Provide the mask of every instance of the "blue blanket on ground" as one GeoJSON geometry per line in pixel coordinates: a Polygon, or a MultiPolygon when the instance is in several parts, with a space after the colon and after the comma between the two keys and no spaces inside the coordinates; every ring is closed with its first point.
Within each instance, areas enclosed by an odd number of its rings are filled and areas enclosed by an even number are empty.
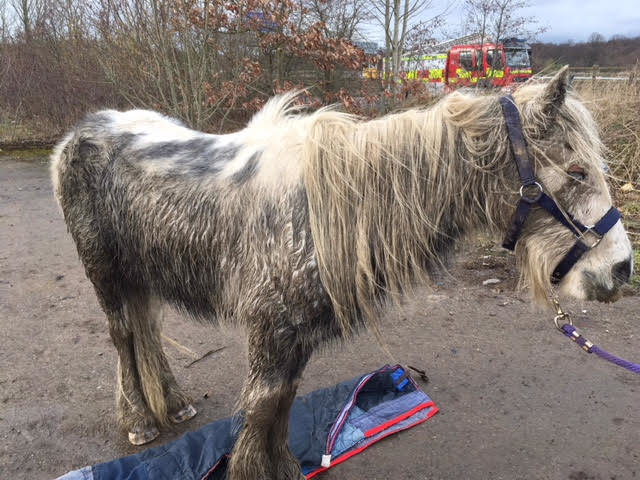
{"type": "MultiPolygon", "coordinates": [[[[305,396],[296,398],[292,408],[290,420],[290,448],[300,462],[304,473],[308,479],[356,454],[385,437],[424,422],[438,411],[436,406],[399,365],[393,366],[386,365],[379,370],[325,389],[315,391],[305,396]]],[[[226,465],[242,423],[242,416],[215,421],[194,432],[189,432],[173,442],[129,456],[77,470],[62,476],[58,480],[213,480],[225,479],[226,465]]]]}

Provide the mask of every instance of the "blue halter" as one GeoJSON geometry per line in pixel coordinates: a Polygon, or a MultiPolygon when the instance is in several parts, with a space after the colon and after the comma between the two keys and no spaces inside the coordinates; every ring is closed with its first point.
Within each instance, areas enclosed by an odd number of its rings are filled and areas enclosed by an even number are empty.
{"type": "Polygon", "coordinates": [[[553,284],[557,284],[569,271],[585,253],[596,246],[604,236],[621,218],[620,212],[613,206],[594,226],[585,226],[560,208],[552,198],[545,193],[542,185],[535,175],[533,167],[529,157],[518,110],[512,96],[510,95],[499,98],[505,119],[512,153],[521,179],[520,199],[503,243],[504,248],[513,250],[521,234],[525,222],[534,204],[544,209],[573,233],[578,240],[555,268],[551,280],[553,284]],[[592,234],[594,239],[590,244],[585,243],[587,234],[592,234]]]}

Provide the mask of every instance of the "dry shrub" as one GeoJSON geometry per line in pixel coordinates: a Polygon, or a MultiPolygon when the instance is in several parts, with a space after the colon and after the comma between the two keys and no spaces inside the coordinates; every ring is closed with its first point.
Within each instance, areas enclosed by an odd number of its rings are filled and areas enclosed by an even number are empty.
{"type": "Polygon", "coordinates": [[[104,80],[98,62],[99,53],[94,42],[87,38],[59,39],[43,35],[33,37],[29,43],[8,40],[0,44],[0,55],[2,66],[0,70],[0,142],[5,143],[36,140],[45,142],[54,140],[89,111],[106,107],[116,107],[122,104],[115,96],[112,86],[104,80]]]}
{"type": "Polygon", "coordinates": [[[576,87],[589,106],[601,130],[601,137],[609,151],[609,155],[612,180],[616,186],[627,183],[631,183],[640,190],[640,70],[637,65],[634,74],[629,80],[619,81],[586,81],[578,83],[576,87]]]}

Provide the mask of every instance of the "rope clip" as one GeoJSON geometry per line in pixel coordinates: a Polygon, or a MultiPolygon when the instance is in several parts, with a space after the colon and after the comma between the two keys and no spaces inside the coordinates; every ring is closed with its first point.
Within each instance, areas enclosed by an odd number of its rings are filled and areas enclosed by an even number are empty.
{"type": "Polygon", "coordinates": [[[569,314],[563,311],[557,299],[553,298],[552,300],[556,309],[556,314],[554,317],[554,321],[556,328],[564,333],[561,323],[562,322],[566,323],[570,325],[574,325],[573,324],[572,320],[569,314]]]}

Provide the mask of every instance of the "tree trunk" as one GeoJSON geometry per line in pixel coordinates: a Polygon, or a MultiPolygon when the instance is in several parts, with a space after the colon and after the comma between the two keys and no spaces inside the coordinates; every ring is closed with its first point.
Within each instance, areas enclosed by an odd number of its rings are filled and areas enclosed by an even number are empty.
{"type": "Polygon", "coordinates": [[[385,5],[385,43],[384,66],[384,82],[385,88],[388,88],[390,83],[391,77],[392,51],[391,46],[390,36],[391,18],[391,8],[390,4],[391,0],[386,0],[385,5]]]}
{"type": "Polygon", "coordinates": [[[25,36],[25,41],[30,43],[31,39],[31,21],[29,9],[29,5],[28,0],[22,0],[20,6],[21,11],[19,15],[21,19],[25,36]]]}

